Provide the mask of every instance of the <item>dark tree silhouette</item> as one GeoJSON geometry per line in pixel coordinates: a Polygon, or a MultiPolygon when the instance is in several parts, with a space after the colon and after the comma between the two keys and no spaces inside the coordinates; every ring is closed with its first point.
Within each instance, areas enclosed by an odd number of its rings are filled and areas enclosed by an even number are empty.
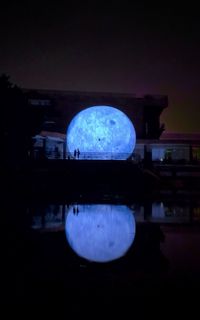
{"type": "Polygon", "coordinates": [[[9,76],[2,74],[0,77],[0,97],[1,125],[0,127],[2,152],[3,168],[9,170],[14,169],[25,164],[28,159],[29,155],[29,151],[31,147],[31,137],[41,130],[41,126],[43,122],[44,115],[42,110],[35,109],[28,104],[26,96],[23,92],[18,86],[14,85],[10,82],[9,76]]]}

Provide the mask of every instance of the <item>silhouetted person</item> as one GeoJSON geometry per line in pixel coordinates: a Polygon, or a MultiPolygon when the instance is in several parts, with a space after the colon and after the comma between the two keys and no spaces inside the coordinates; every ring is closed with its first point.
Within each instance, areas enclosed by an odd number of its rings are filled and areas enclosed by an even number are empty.
{"type": "Polygon", "coordinates": [[[74,153],[74,158],[76,158],[77,152],[75,148],[74,153]]]}
{"type": "Polygon", "coordinates": [[[56,146],[54,150],[55,156],[56,159],[60,158],[59,148],[56,146]]]}
{"type": "Polygon", "coordinates": [[[80,154],[80,150],[78,148],[77,150],[77,158],[79,159],[80,154]]]}
{"type": "Polygon", "coordinates": [[[41,160],[46,160],[46,157],[45,152],[41,147],[38,151],[38,158],[41,160]]]}
{"type": "Polygon", "coordinates": [[[78,215],[79,211],[78,206],[77,205],[73,207],[73,213],[74,215],[78,215]]]}

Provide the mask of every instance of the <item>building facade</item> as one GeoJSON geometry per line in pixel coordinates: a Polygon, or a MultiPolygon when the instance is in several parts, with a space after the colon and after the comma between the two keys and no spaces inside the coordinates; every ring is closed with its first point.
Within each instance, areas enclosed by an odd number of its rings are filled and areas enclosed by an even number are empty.
{"type": "Polygon", "coordinates": [[[111,106],[117,108],[126,114],[135,127],[137,139],[158,139],[164,130],[164,125],[160,123],[160,116],[162,112],[168,105],[168,100],[167,96],[153,95],[145,95],[141,97],[137,97],[136,95],[128,94],[98,93],[77,92],[45,90],[25,90],[29,105],[36,108],[44,108],[46,113],[46,118],[43,127],[43,131],[56,132],[65,134],[70,122],[76,114],[86,108],[94,106],[111,106]]]}
{"type": "MultiPolygon", "coordinates": [[[[65,159],[69,157],[66,147],[66,134],[68,126],[75,115],[86,108],[94,106],[111,106],[117,108],[126,114],[132,122],[135,128],[136,134],[136,145],[132,159],[137,161],[144,160],[147,156],[152,162],[179,163],[200,162],[200,135],[164,134],[164,125],[160,123],[160,116],[162,112],[168,105],[168,100],[167,96],[153,95],[145,95],[141,97],[129,94],[97,93],[64,91],[42,90],[24,90],[27,97],[29,106],[45,110],[45,117],[41,133],[33,138],[33,158],[39,158],[44,157],[50,159],[65,159]]],[[[84,155],[82,159],[91,159],[90,155],[84,155]]],[[[109,159],[112,159],[112,155],[109,155],[109,159]]]]}

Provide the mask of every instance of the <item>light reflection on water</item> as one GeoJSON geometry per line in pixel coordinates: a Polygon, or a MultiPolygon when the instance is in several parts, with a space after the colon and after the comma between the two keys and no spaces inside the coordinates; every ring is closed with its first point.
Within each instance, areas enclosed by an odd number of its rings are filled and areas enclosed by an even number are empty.
{"type": "Polygon", "coordinates": [[[85,205],[75,202],[65,203],[34,202],[27,207],[19,205],[17,213],[20,215],[23,208],[26,224],[21,225],[22,218],[18,220],[16,212],[14,220],[9,233],[9,260],[8,269],[11,277],[15,272],[16,294],[19,302],[30,301],[30,296],[35,305],[38,297],[44,305],[44,298],[53,303],[57,296],[65,307],[67,302],[74,307],[73,302],[81,301],[85,297],[84,303],[89,306],[93,295],[99,306],[104,298],[108,304],[113,296],[113,306],[124,297],[126,301],[143,301],[155,303],[160,296],[162,301],[168,301],[170,296],[175,303],[178,297],[185,299],[186,295],[195,297],[200,287],[200,231],[200,204],[199,199],[174,199],[170,198],[165,201],[133,202],[127,206],[123,203],[119,205],[89,204],[85,205]],[[32,231],[27,227],[32,217],[32,231]],[[93,262],[87,262],[92,261],[104,261],[105,263],[93,262]],[[67,240],[65,232],[65,225],[67,232],[67,240]],[[67,300],[67,294],[72,300],[67,300]]]}
{"type": "Polygon", "coordinates": [[[66,241],[76,254],[81,257],[90,261],[103,262],[115,260],[125,255],[134,244],[136,228],[142,225],[150,224],[155,226],[166,225],[197,225],[200,221],[200,206],[198,201],[192,203],[190,202],[173,202],[151,201],[148,203],[135,203],[128,206],[124,205],[104,204],[76,204],[78,203],[64,204],[39,205],[29,209],[32,211],[32,229],[46,231],[61,231],[66,233],[66,241]]]}
{"type": "Polygon", "coordinates": [[[65,226],[66,237],[72,249],[80,256],[88,260],[98,262],[108,262],[120,258],[126,253],[133,243],[135,236],[136,227],[135,224],[135,219],[131,209],[124,205],[116,205],[104,204],[102,205],[82,205],[71,207],[66,217],[65,226]]]}

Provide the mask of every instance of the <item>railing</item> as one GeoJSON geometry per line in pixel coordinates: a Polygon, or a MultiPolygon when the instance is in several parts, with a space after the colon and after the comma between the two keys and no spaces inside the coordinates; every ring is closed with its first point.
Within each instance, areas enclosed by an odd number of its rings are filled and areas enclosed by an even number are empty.
{"type": "Polygon", "coordinates": [[[68,152],[60,152],[52,150],[48,150],[44,151],[43,149],[34,149],[33,152],[33,158],[36,159],[56,159],[77,160],[130,160],[137,163],[141,160],[139,155],[135,153],[131,154],[129,153],[107,152],[82,152],[78,155],[74,156],[72,153],[68,152]]]}
{"type": "Polygon", "coordinates": [[[138,155],[134,154],[126,153],[108,152],[88,152],[80,153],[79,157],[78,155],[74,156],[70,153],[66,152],[66,159],[85,160],[129,160],[138,161],[139,159],[138,155]]]}

